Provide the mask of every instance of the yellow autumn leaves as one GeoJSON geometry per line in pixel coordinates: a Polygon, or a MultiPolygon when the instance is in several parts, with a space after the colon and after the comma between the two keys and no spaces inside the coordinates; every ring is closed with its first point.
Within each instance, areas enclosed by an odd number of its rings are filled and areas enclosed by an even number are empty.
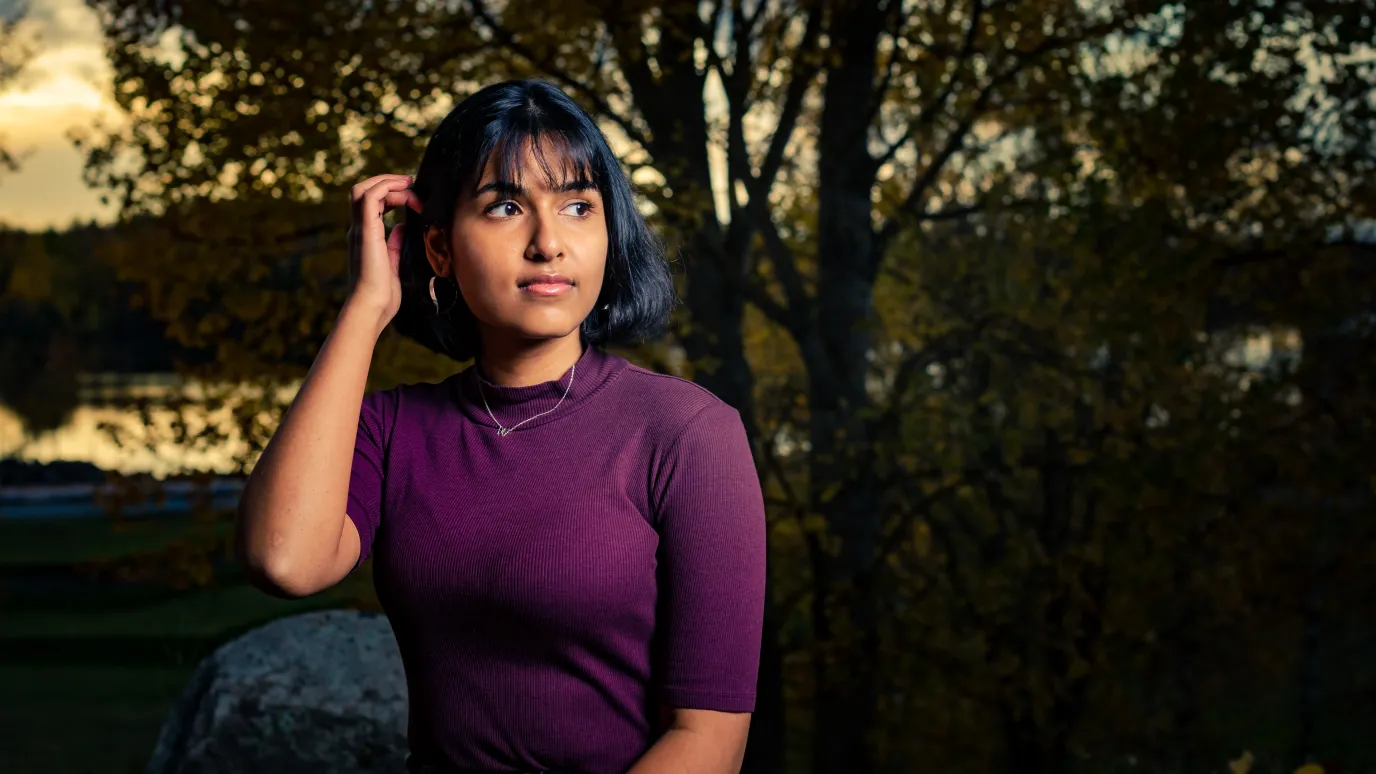
{"type": "MultiPolygon", "coordinates": [[[[1250,774],[1255,763],[1255,759],[1251,751],[1245,751],[1236,759],[1229,762],[1228,767],[1232,774],[1250,774]]],[[[1306,763],[1294,770],[1293,774],[1324,774],[1323,767],[1315,763],[1306,763]]]]}

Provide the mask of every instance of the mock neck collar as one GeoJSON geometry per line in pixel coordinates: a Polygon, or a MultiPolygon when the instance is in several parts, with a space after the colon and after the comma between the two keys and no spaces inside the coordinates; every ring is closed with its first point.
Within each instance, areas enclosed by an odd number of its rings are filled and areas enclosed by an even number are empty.
{"type": "Polygon", "coordinates": [[[628,364],[624,359],[607,353],[594,346],[586,346],[576,364],[556,379],[532,385],[512,387],[493,384],[484,377],[476,361],[453,378],[453,395],[459,406],[471,420],[483,426],[512,428],[519,423],[513,434],[554,421],[577,411],[621,373],[628,364]]]}

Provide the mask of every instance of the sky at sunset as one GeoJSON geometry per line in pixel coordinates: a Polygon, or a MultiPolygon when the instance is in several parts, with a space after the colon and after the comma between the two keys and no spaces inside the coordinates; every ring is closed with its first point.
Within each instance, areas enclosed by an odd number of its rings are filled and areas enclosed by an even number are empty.
{"type": "MultiPolygon", "coordinates": [[[[27,22],[40,39],[36,54],[17,80],[0,86],[0,144],[21,157],[21,168],[16,172],[0,171],[0,224],[31,229],[62,228],[77,220],[109,220],[115,208],[100,204],[99,193],[85,186],[81,173],[84,155],[73,147],[70,131],[91,126],[100,117],[118,124],[119,112],[110,98],[113,71],[104,53],[99,21],[83,0],[28,0],[27,22]]],[[[721,148],[709,150],[716,180],[724,179],[725,161],[721,148]]],[[[708,111],[725,114],[719,93],[709,88],[708,111]]],[[[720,217],[729,218],[725,189],[714,190],[720,217]]],[[[0,0],[0,14],[12,15],[19,0],[0,0]]]]}
{"type": "MultiPolygon", "coordinates": [[[[99,25],[93,12],[80,0],[29,0],[29,20],[40,39],[36,54],[17,81],[0,88],[0,142],[22,157],[19,172],[0,172],[0,223],[27,228],[64,227],[75,219],[108,219],[113,213],[112,208],[100,204],[98,194],[85,186],[81,178],[82,154],[74,149],[67,134],[73,129],[90,125],[99,115],[117,116],[109,99],[111,69],[103,53],[99,25]]],[[[0,0],[0,12],[13,11],[14,0],[0,0]]]]}

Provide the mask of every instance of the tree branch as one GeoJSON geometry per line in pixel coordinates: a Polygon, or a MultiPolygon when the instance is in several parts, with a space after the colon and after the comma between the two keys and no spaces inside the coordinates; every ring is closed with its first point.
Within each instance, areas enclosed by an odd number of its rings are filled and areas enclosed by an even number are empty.
{"type": "MultiPolygon", "coordinates": [[[[552,78],[578,93],[592,104],[597,111],[611,119],[635,142],[648,150],[652,147],[649,138],[635,124],[634,119],[620,115],[614,111],[598,89],[556,66],[549,60],[539,57],[528,47],[518,42],[512,32],[501,25],[482,0],[470,0],[476,18],[483,22],[503,46],[541,70],[549,74],[552,78]]],[[[636,103],[643,107],[644,103],[637,99],[636,103]]]]}
{"type": "Polygon", "coordinates": [[[902,398],[908,391],[915,376],[930,365],[960,354],[981,336],[994,319],[993,315],[987,315],[974,321],[968,326],[944,334],[903,358],[896,369],[893,385],[889,392],[894,397],[888,406],[871,420],[868,429],[869,437],[877,439],[883,435],[886,428],[891,432],[897,430],[899,417],[906,408],[902,398]]]}
{"type": "Polygon", "coordinates": [[[751,277],[744,281],[745,297],[771,320],[790,331],[795,330],[792,313],[789,309],[775,300],[768,293],[758,279],[751,277]]]}
{"type": "MultiPolygon", "coordinates": [[[[744,118],[748,108],[748,82],[754,67],[750,52],[749,28],[737,3],[732,12],[734,62],[731,74],[726,73],[722,59],[717,54],[714,46],[708,45],[709,55],[721,81],[727,99],[728,113],[727,148],[728,180],[728,197],[734,211],[739,211],[740,207],[732,180],[750,180],[750,174],[748,151],[743,131],[744,118]]],[[[740,234],[737,250],[745,250],[749,240],[749,234],[740,234]]]]}
{"type": "Polygon", "coordinates": [[[780,113],[779,119],[762,163],[759,177],[747,182],[747,191],[752,200],[763,197],[767,198],[783,161],[784,153],[801,113],[802,103],[808,89],[822,68],[819,57],[808,58],[820,35],[822,15],[820,9],[814,9],[809,15],[803,37],[793,55],[793,72],[780,113]]]}
{"type": "MultiPolygon", "coordinates": [[[[1047,53],[1070,46],[1092,37],[1107,34],[1123,27],[1123,20],[1113,19],[1093,26],[1073,39],[1065,37],[1048,37],[1033,49],[1014,55],[1010,64],[993,76],[981,90],[965,116],[949,133],[943,146],[927,167],[920,173],[902,207],[884,225],[876,235],[873,261],[881,261],[886,248],[902,225],[906,214],[918,212],[919,204],[951,158],[963,149],[966,137],[999,88],[1014,78],[1028,66],[1047,53]]],[[[922,122],[929,123],[935,116],[924,113],[922,122]]]]}
{"type": "MultiPolygon", "coordinates": [[[[866,125],[874,122],[883,106],[888,90],[900,59],[899,48],[895,44],[890,53],[884,72],[874,90],[875,98],[872,106],[866,118],[866,125]]],[[[889,9],[891,11],[888,23],[890,37],[896,40],[905,18],[902,10],[903,4],[902,0],[892,0],[889,9]]],[[[976,0],[977,7],[981,0],[976,0]]]]}
{"type": "Polygon", "coordinates": [[[961,49],[955,56],[956,63],[942,89],[929,105],[922,109],[918,118],[912,122],[898,139],[889,145],[885,152],[875,159],[875,169],[881,167],[891,159],[895,153],[912,138],[917,128],[928,126],[940,115],[955,92],[968,61],[974,51],[978,35],[979,23],[985,9],[984,0],[974,0],[971,12],[971,19],[966,31],[961,49]]]}
{"type": "Polygon", "coordinates": [[[769,302],[760,309],[791,332],[799,332],[797,311],[808,307],[807,295],[792,251],[780,236],[766,201],[783,162],[784,150],[800,116],[803,99],[821,64],[810,57],[821,29],[821,13],[815,10],[809,14],[803,37],[793,54],[794,72],[787,89],[779,118],[758,177],[750,170],[743,128],[748,78],[753,66],[749,57],[750,41],[744,34],[754,27],[760,11],[749,21],[737,6],[733,21],[736,31],[733,77],[728,79],[718,60],[717,67],[727,91],[730,119],[728,138],[729,195],[733,208],[731,247],[733,251],[748,252],[755,232],[761,234],[776,275],[784,286],[788,307],[782,307],[765,293],[757,281],[751,281],[757,291],[751,298],[769,302]],[[746,189],[746,202],[742,205],[736,197],[735,181],[741,181],[746,189]]]}
{"type": "Polygon", "coordinates": [[[618,60],[622,73],[630,87],[635,102],[652,127],[661,124],[657,120],[657,101],[655,97],[655,79],[648,62],[649,56],[644,44],[639,24],[626,22],[625,12],[609,11],[605,22],[619,55],[618,60]]]}
{"type": "Polygon", "coordinates": [[[897,524],[882,538],[877,552],[876,563],[882,565],[901,545],[905,537],[919,516],[924,514],[941,499],[955,492],[960,487],[958,482],[944,485],[927,494],[917,503],[912,505],[900,518],[897,524]]]}
{"type": "Polygon", "coordinates": [[[760,440],[760,451],[766,466],[780,485],[783,490],[789,506],[795,511],[795,515],[802,512],[805,508],[805,503],[798,495],[787,478],[786,473],[774,450],[773,441],[773,436],[760,440]]]}
{"type": "Polygon", "coordinates": [[[776,276],[782,285],[788,304],[786,311],[788,318],[783,324],[791,331],[801,334],[802,330],[800,314],[811,306],[812,301],[807,292],[792,249],[784,241],[765,201],[755,196],[748,199],[746,210],[755,229],[761,235],[776,276]]]}
{"type": "MultiPolygon", "coordinates": [[[[924,222],[960,219],[979,212],[987,211],[991,205],[987,200],[964,205],[950,205],[934,211],[925,211],[917,215],[917,220],[924,222]]],[[[999,204],[1001,210],[1018,209],[1044,204],[1045,200],[1038,197],[1026,197],[999,204]]]]}

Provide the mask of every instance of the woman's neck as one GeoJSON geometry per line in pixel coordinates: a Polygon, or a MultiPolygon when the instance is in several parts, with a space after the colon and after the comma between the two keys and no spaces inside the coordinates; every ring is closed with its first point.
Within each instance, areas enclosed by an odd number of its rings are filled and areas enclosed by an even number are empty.
{"type": "Polygon", "coordinates": [[[491,331],[484,331],[482,350],[478,357],[478,364],[485,379],[491,383],[507,387],[523,387],[560,379],[578,361],[583,352],[580,331],[576,330],[563,338],[536,340],[510,338],[491,331]]]}

